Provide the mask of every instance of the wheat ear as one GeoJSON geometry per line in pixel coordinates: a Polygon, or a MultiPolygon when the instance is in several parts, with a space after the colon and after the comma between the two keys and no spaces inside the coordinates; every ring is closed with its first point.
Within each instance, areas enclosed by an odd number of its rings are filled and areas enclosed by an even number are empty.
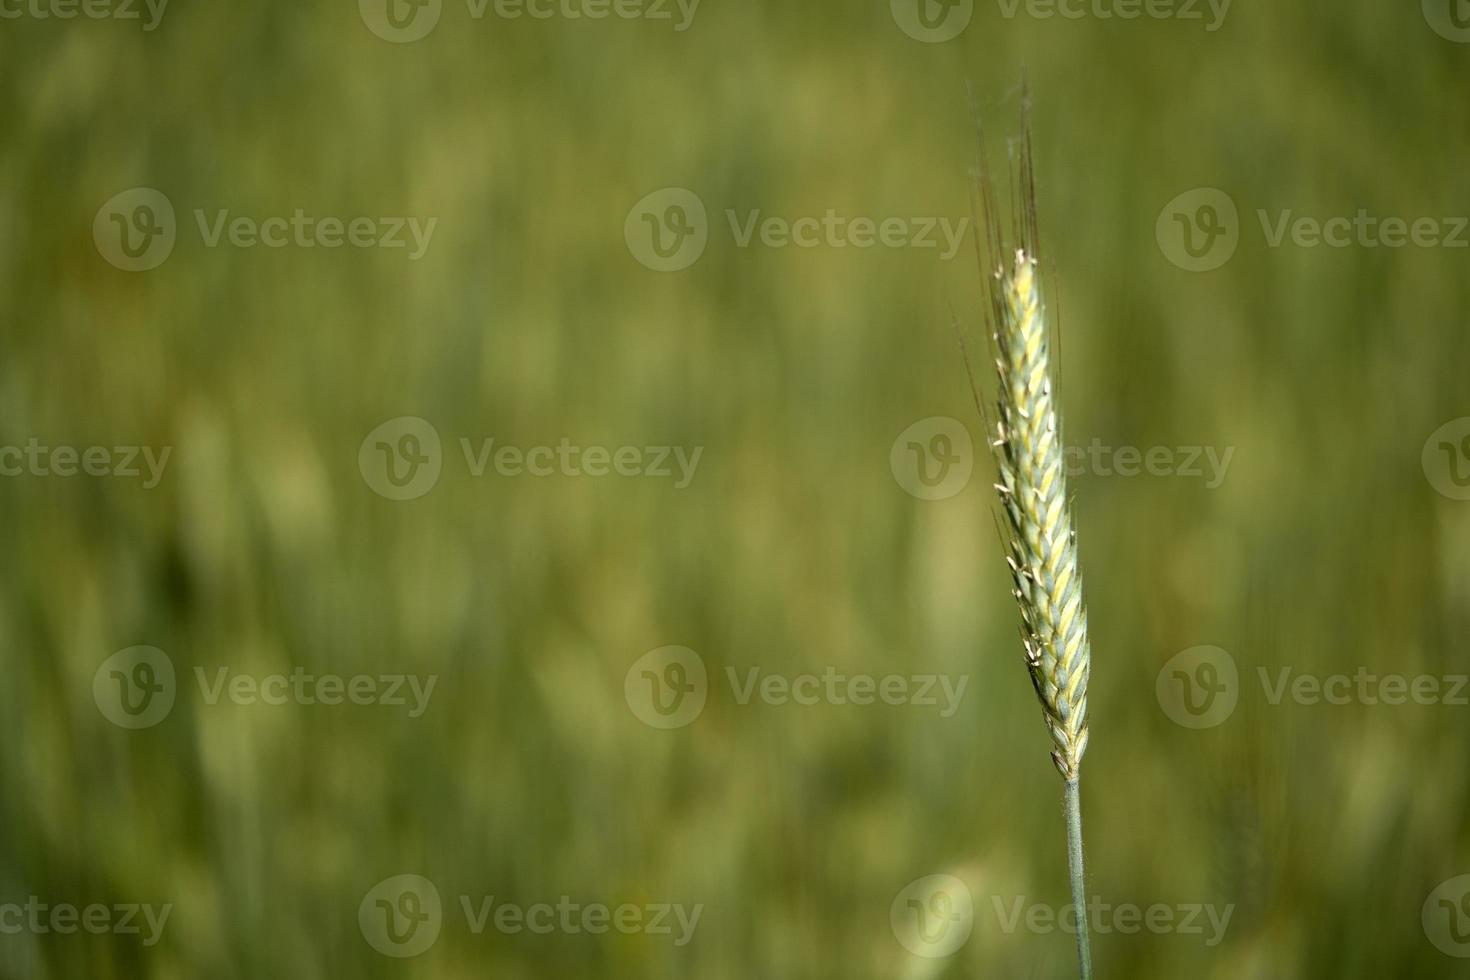
{"type": "Polygon", "coordinates": [[[1066,781],[1076,782],[1088,739],[1086,699],[1090,654],[1073,522],[1067,497],[1064,458],[1053,399],[1047,334],[1035,261],[1024,249],[1017,249],[1011,270],[998,274],[1002,313],[996,339],[1000,385],[996,437],[992,443],[1000,480],[997,484],[1010,551],[1007,560],[1022,618],[1022,635],[1026,663],[1053,742],[1052,760],[1066,781]]]}
{"type": "Polygon", "coordinates": [[[994,267],[988,268],[982,251],[982,274],[987,276],[991,318],[991,338],[999,382],[992,449],[999,477],[998,489],[1008,564],[1022,620],[1021,631],[1026,664],[1053,744],[1051,758],[1065,781],[1064,798],[1072,897],[1078,922],[1077,943],[1082,980],[1092,978],[1086,913],[1078,772],[1088,743],[1087,703],[1090,651],[1073,519],[1067,494],[1064,449],[1054,398],[1050,344],[1037,259],[1038,241],[1029,127],[1023,140],[1015,178],[1014,247],[1004,246],[987,169],[981,168],[978,195],[994,267]]]}

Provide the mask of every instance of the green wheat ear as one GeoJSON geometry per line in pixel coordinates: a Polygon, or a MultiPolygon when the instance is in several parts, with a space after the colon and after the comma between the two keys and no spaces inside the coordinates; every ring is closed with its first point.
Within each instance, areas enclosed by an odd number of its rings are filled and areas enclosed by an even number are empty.
{"type": "MultiPolygon", "coordinates": [[[[1030,133],[1027,125],[1013,176],[1015,191],[1011,241],[1003,235],[988,169],[982,164],[977,183],[977,207],[989,250],[981,248],[981,272],[987,284],[992,352],[997,369],[996,419],[986,419],[997,469],[1002,531],[1016,599],[1020,609],[1024,659],[1053,744],[1051,758],[1063,779],[1072,895],[1078,918],[1077,947],[1083,980],[1091,979],[1090,946],[1086,923],[1079,785],[1080,766],[1088,743],[1087,688],[1090,670],[1090,650],[1074,524],[1067,492],[1063,440],[1054,398],[1050,341],[1038,267],[1038,240],[1030,133]]],[[[984,416],[983,400],[975,389],[984,416]]]]}
{"type": "Polygon", "coordinates": [[[1017,250],[1010,269],[996,273],[1002,313],[995,339],[1000,391],[993,451],[1000,479],[997,485],[1009,551],[1007,558],[1021,615],[1025,660],[1053,742],[1052,760],[1065,780],[1076,781],[1088,741],[1087,694],[1090,654],[1074,526],[1066,491],[1066,474],[1050,374],[1049,345],[1035,259],[1023,248],[1017,250]]]}

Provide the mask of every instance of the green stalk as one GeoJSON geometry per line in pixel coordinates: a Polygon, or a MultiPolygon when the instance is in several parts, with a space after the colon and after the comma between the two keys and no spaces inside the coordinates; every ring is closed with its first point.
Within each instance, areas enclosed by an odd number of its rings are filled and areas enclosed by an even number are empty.
{"type": "Polygon", "coordinates": [[[1087,920],[1079,784],[1080,767],[1089,741],[1087,697],[1091,654],[1076,535],[1067,482],[1063,438],[1055,391],[1049,327],[1041,281],[1034,178],[1028,126],[1014,173],[1017,186],[1010,240],[1006,241],[988,172],[982,165],[978,190],[986,247],[981,250],[981,271],[988,284],[992,353],[998,374],[994,418],[990,418],[976,389],[996,465],[1001,527],[1014,596],[1020,612],[1024,660],[1050,737],[1052,762],[1063,779],[1071,894],[1077,917],[1077,946],[1081,980],[1091,980],[1092,973],[1087,920]]]}
{"type": "Polygon", "coordinates": [[[1065,781],[1064,804],[1067,826],[1068,860],[1072,899],[1077,917],[1076,941],[1081,980],[1091,980],[1092,976],[1089,925],[1087,920],[1079,779],[1065,781]]]}

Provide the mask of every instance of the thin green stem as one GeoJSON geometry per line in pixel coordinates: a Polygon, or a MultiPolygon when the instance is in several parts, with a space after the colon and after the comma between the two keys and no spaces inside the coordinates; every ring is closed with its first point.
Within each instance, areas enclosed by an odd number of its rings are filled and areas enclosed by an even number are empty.
{"type": "Polygon", "coordinates": [[[1077,923],[1076,941],[1081,980],[1092,980],[1090,942],[1086,903],[1079,783],[1077,779],[1065,781],[1064,806],[1066,816],[1068,844],[1068,860],[1072,897],[1077,923]]]}

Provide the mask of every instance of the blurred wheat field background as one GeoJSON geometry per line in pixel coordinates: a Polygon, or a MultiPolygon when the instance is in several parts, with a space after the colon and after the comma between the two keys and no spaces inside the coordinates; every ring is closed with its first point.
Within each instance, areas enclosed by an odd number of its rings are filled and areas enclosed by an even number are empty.
{"type": "Polygon", "coordinates": [[[1231,4],[1217,17],[1045,17],[1028,5],[974,4],[964,30],[939,44],[916,39],[904,5],[702,2],[689,18],[509,17],[446,0],[425,37],[388,41],[372,4],[167,5],[158,20],[40,17],[30,0],[0,18],[0,666],[0,977],[33,978],[467,977],[1074,977],[1071,936],[1022,911],[1068,903],[1059,788],[1028,681],[992,513],[993,475],[949,320],[952,307],[980,350],[982,293],[970,232],[950,257],[939,229],[967,220],[976,147],[967,83],[1000,161],[1019,132],[1021,70],[1030,81],[1045,261],[1062,334],[1060,390],[1094,650],[1085,817],[1089,891],[1106,907],[1196,909],[1200,926],[1093,930],[1100,978],[1461,977],[1470,945],[1467,707],[1450,690],[1470,668],[1470,422],[1469,256],[1454,219],[1470,214],[1470,52],[1449,4],[1231,4]],[[197,219],[290,217],[433,220],[426,248],[399,248],[212,245],[197,219]],[[435,678],[426,707],[210,700],[195,678],[288,676],[435,678]],[[686,485],[674,476],[475,473],[468,459],[491,447],[699,448],[686,485]],[[498,903],[700,907],[693,934],[472,926],[486,897],[498,903]],[[754,675],[964,678],[957,707],[737,696],[754,675]],[[408,873],[432,881],[443,904],[432,945],[412,957],[382,954],[370,926],[379,884],[408,873]],[[742,227],[840,216],[931,220],[939,247],[797,246],[742,227]],[[687,268],[660,273],[631,241],[645,199],[674,187],[703,205],[705,249],[687,268]],[[912,884],[940,874],[969,888],[968,940],[939,956],[912,952],[898,923],[912,884]],[[176,673],[171,710],[133,729],[108,714],[109,657],[140,645],[161,650],[176,673]],[[105,241],[110,201],[135,187],[158,190],[175,212],[173,252],[136,273],[105,241]],[[685,725],[658,728],[637,702],[641,657],[686,647],[707,670],[702,711],[685,725]],[[441,441],[435,485],[401,501],[369,472],[380,425],[422,418],[441,441]],[[158,478],[68,474],[17,463],[29,445],[170,449],[158,478]],[[939,418],[973,472],[938,498],[902,473],[911,427],[939,418]],[[1435,226],[1436,244],[1318,244],[1294,222],[1359,215],[1435,226]],[[158,934],[61,929],[37,904],[171,906],[158,934]],[[1355,680],[1336,704],[1291,683],[1363,674],[1438,679],[1438,700],[1397,704],[1355,680]],[[1121,475],[1117,449],[1170,449],[1171,472],[1121,475]]]}

